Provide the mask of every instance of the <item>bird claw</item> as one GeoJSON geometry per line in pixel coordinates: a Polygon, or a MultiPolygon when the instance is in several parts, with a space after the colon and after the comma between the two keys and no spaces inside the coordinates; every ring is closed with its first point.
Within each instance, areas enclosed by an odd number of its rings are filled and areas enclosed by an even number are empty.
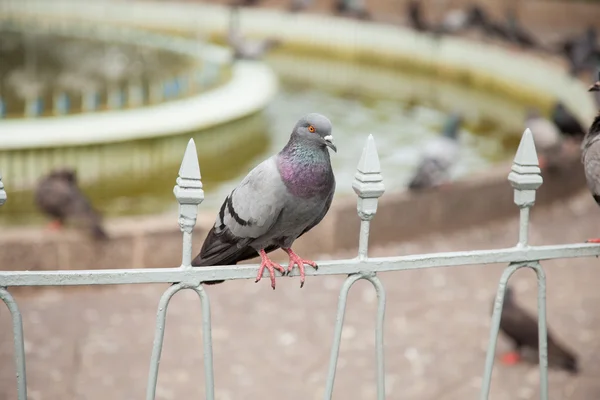
{"type": "Polygon", "coordinates": [[[305,279],[305,271],[304,264],[309,265],[318,270],[318,265],[313,261],[302,258],[295,253],[291,249],[283,249],[288,253],[289,257],[289,264],[287,274],[289,276],[293,269],[294,265],[298,266],[300,273],[300,288],[304,287],[305,279]]]}
{"type": "Polygon", "coordinates": [[[261,250],[260,252],[261,258],[261,262],[255,282],[258,283],[262,278],[265,268],[269,271],[272,289],[275,290],[276,285],[275,281],[275,277],[274,268],[281,272],[282,275],[285,275],[285,269],[280,265],[270,260],[267,256],[265,252],[261,250]]]}

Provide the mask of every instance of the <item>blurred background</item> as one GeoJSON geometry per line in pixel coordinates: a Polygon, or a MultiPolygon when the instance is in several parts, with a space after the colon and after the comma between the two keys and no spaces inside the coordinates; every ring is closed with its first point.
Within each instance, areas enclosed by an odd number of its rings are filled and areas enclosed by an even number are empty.
{"type": "MultiPolygon", "coordinates": [[[[466,0],[240,0],[232,1],[117,0],[0,0],[0,173],[9,199],[0,209],[0,270],[172,267],[181,263],[181,236],[177,226],[178,206],[172,191],[188,139],[195,139],[205,194],[193,240],[196,254],[224,198],[253,167],[285,146],[296,120],[312,111],[330,117],[338,153],[331,156],[338,186],[332,208],[321,225],[301,240],[302,255],[319,260],[356,256],[358,224],[352,181],[367,135],[375,137],[386,189],[371,233],[372,256],[496,248],[515,245],[518,231],[517,208],[506,176],[525,127],[532,129],[544,180],[532,215],[532,244],[580,242],[597,234],[597,207],[585,186],[579,148],[600,103],[587,88],[599,79],[600,53],[596,35],[600,6],[597,1],[569,0],[476,1],[466,0]]],[[[29,399],[131,399],[144,397],[157,302],[166,285],[124,287],[43,288],[12,290],[20,304],[25,326],[29,399]]],[[[295,279],[281,278],[275,293],[263,282],[235,281],[207,288],[212,300],[216,399],[318,399],[323,393],[341,276],[310,279],[301,291],[295,279]]],[[[491,303],[503,266],[493,265],[381,274],[388,293],[386,328],[386,399],[464,399],[478,396],[489,330],[491,303]]],[[[600,384],[595,377],[600,355],[596,259],[544,262],[548,277],[548,320],[552,333],[579,358],[577,375],[555,368],[549,373],[552,399],[600,399],[600,384]]],[[[156,399],[204,396],[200,308],[195,294],[182,292],[171,302],[156,399]]],[[[375,399],[374,327],[376,300],[373,288],[360,281],[351,292],[333,398],[375,399]]],[[[494,372],[492,399],[539,398],[537,365],[524,361],[511,366],[498,362],[494,372]]],[[[0,306],[0,399],[16,399],[11,325],[8,311],[0,306]]],[[[532,272],[520,271],[514,277],[515,300],[535,315],[536,282],[532,272]]],[[[502,338],[498,350],[509,351],[511,342],[502,338]]]]}

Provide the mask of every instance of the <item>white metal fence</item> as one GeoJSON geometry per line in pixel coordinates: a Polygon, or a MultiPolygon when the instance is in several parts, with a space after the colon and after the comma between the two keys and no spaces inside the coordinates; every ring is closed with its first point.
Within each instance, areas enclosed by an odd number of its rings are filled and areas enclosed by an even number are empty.
{"type": "MultiPolygon", "coordinates": [[[[371,219],[376,215],[378,199],[384,192],[379,160],[373,137],[368,137],[352,186],[358,197],[357,211],[361,222],[358,256],[352,259],[321,262],[319,270],[307,269],[307,275],[349,275],[341,288],[324,399],[331,399],[332,395],[348,293],[354,283],[362,279],[369,281],[375,288],[378,298],[376,332],[377,400],[385,400],[383,324],[386,302],[385,289],[377,276],[378,272],[465,265],[503,263],[508,264],[499,282],[494,306],[480,399],[488,399],[503,301],[508,280],[518,268],[531,268],[537,273],[538,285],[540,399],[548,400],[548,372],[546,313],[546,278],[539,261],[560,258],[600,256],[600,246],[593,244],[530,246],[528,240],[529,210],[534,205],[537,187],[543,184],[531,131],[525,130],[508,178],[514,190],[514,201],[520,209],[520,223],[519,238],[516,246],[502,249],[428,254],[380,258],[368,258],[368,241],[371,219]]],[[[247,265],[192,268],[192,232],[196,222],[198,207],[204,197],[195,143],[190,139],[184,155],[174,191],[179,205],[179,223],[183,236],[182,265],[176,268],[113,270],[25,271],[0,271],[0,297],[6,304],[12,316],[14,339],[18,400],[27,400],[23,323],[18,305],[7,289],[18,286],[49,286],[172,283],[159,300],[154,341],[151,356],[146,399],[154,400],[164,334],[167,309],[173,294],[185,289],[197,292],[202,304],[203,345],[207,400],[214,400],[214,389],[211,326],[211,309],[208,295],[201,285],[202,281],[214,280],[255,279],[257,265],[247,265]]],[[[0,205],[7,196],[0,181],[0,205]]]]}

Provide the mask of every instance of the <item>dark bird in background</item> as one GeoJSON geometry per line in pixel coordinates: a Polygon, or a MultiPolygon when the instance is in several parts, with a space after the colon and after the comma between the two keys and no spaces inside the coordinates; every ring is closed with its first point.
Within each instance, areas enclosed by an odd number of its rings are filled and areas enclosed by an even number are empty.
{"type": "MultiPolygon", "coordinates": [[[[507,286],[505,295],[500,324],[500,330],[512,343],[514,347],[514,351],[506,354],[502,357],[502,361],[507,365],[516,364],[521,359],[523,350],[529,349],[538,354],[539,342],[537,318],[530,315],[515,303],[513,291],[507,286]]],[[[575,354],[561,345],[554,338],[548,330],[547,342],[548,346],[548,364],[552,367],[565,370],[573,374],[578,372],[577,358],[575,354]]]]}
{"type": "Polygon", "coordinates": [[[344,14],[355,17],[361,19],[371,19],[371,16],[366,7],[363,0],[335,0],[334,7],[334,12],[340,14],[344,14]]]}
{"type": "Polygon", "coordinates": [[[255,6],[259,4],[261,0],[234,0],[231,4],[232,6],[249,7],[255,6]]]}
{"type": "Polygon", "coordinates": [[[552,122],[558,127],[560,131],[563,135],[575,138],[579,140],[583,139],[585,134],[585,130],[578,120],[567,108],[561,101],[557,101],[553,109],[552,114],[552,122]]]}
{"type": "MultiPolygon", "coordinates": [[[[595,118],[582,142],[582,161],[584,165],[584,170],[588,187],[591,192],[594,199],[599,206],[600,204],[600,112],[595,118]]],[[[590,92],[600,92],[600,74],[598,79],[589,89],[590,92]]],[[[600,243],[600,238],[587,239],[587,243],[600,243]]]]}
{"type": "Polygon", "coordinates": [[[311,0],[291,0],[288,10],[291,12],[298,12],[303,10],[307,8],[311,5],[313,1],[311,0]]]}
{"type": "Polygon", "coordinates": [[[53,228],[58,229],[66,222],[71,222],[78,226],[83,227],[90,230],[93,237],[98,240],[104,240],[108,238],[106,233],[102,226],[102,220],[100,214],[94,210],[86,196],[82,193],[77,184],[76,175],[75,171],[68,168],[53,171],[41,179],[36,188],[35,193],[35,200],[36,204],[43,213],[54,218],[54,222],[49,225],[53,228]]]}
{"type": "Polygon", "coordinates": [[[407,8],[407,12],[409,20],[410,25],[414,30],[422,32],[427,31],[429,28],[423,19],[422,11],[421,6],[420,0],[412,0],[408,2],[407,8]]]}
{"type": "MultiPolygon", "coordinates": [[[[281,247],[289,256],[288,273],[295,264],[299,266],[302,287],[305,279],[304,264],[317,268],[317,263],[299,257],[291,248],[294,241],[317,225],[325,216],[331,205],[335,189],[335,181],[328,149],[337,150],[333,142],[331,122],[322,115],[314,113],[305,116],[297,122],[285,147],[277,154],[264,161],[252,170],[224,201],[217,216],[215,224],[207,235],[199,254],[192,262],[192,266],[232,265],[260,255],[261,261],[256,281],[260,280],[265,268],[269,270],[272,288],[275,289],[275,268],[285,275],[285,269],[268,258],[266,254],[281,247]]],[[[209,281],[203,283],[214,284],[224,281],[209,281]]]]}
{"type": "Polygon", "coordinates": [[[507,31],[509,38],[509,40],[525,48],[539,48],[541,47],[537,40],[528,32],[521,25],[515,13],[512,10],[507,13],[507,31]]]}
{"type": "Polygon", "coordinates": [[[462,123],[462,119],[461,115],[457,113],[453,113],[448,117],[441,136],[426,144],[419,164],[415,172],[408,185],[409,190],[414,191],[440,186],[449,182],[451,169],[456,163],[458,159],[460,150],[458,139],[459,130],[462,123]]]}
{"type": "Polygon", "coordinates": [[[595,62],[598,58],[597,30],[593,26],[589,26],[583,35],[569,39],[568,39],[561,44],[561,49],[563,54],[566,58],[569,65],[569,72],[571,76],[577,76],[579,72],[591,69],[595,66],[595,62]]]}
{"type": "Polygon", "coordinates": [[[239,6],[232,6],[231,8],[228,33],[228,44],[233,48],[235,60],[257,60],[262,58],[270,50],[281,45],[280,41],[274,38],[270,38],[259,40],[249,40],[244,38],[239,27],[239,6]]]}
{"type": "Polygon", "coordinates": [[[510,40],[510,35],[507,29],[501,24],[494,22],[479,5],[474,5],[470,7],[469,16],[471,22],[471,26],[480,28],[486,36],[491,37],[499,38],[505,40],[510,40]]]}

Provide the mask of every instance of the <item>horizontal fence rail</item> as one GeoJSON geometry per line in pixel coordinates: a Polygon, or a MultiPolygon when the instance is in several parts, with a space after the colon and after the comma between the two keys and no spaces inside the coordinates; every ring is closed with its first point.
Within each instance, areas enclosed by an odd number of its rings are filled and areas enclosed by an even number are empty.
{"type": "MultiPolygon", "coordinates": [[[[352,259],[320,262],[318,270],[308,269],[305,275],[314,276],[343,274],[348,276],[340,292],[324,399],[332,400],[335,377],[348,294],[353,284],[362,279],[373,284],[378,300],[375,334],[377,400],[385,400],[385,382],[383,330],[386,301],[385,288],[377,276],[378,272],[480,264],[504,263],[508,265],[500,279],[494,305],[490,329],[490,338],[486,355],[480,399],[488,399],[503,302],[508,281],[514,272],[521,268],[531,268],[536,272],[538,285],[540,396],[542,400],[548,400],[548,369],[546,313],[546,278],[539,261],[548,259],[600,256],[600,247],[596,244],[580,244],[541,246],[528,245],[529,211],[535,202],[536,191],[543,182],[531,131],[527,128],[522,137],[508,179],[514,190],[514,201],[520,210],[520,224],[518,241],[514,247],[488,250],[452,252],[380,258],[368,258],[368,241],[371,221],[377,211],[378,199],[385,191],[378,155],[373,137],[369,136],[362,154],[352,186],[358,197],[357,212],[361,222],[357,257],[352,259]]],[[[179,224],[183,235],[182,264],[177,268],[104,270],[53,271],[0,271],[0,297],[8,307],[12,317],[18,396],[19,400],[27,400],[23,324],[17,304],[6,288],[16,286],[46,286],[172,283],[159,300],[154,339],[151,355],[146,400],[153,400],[155,396],[168,307],[171,298],[179,291],[188,289],[196,292],[201,302],[206,399],[214,400],[215,395],[211,333],[212,328],[209,296],[200,282],[214,280],[255,279],[258,265],[227,266],[192,268],[192,234],[197,218],[198,208],[204,198],[195,142],[190,140],[186,149],[173,193],[179,204],[179,224]]],[[[0,206],[7,199],[0,179],[0,206]]],[[[294,269],[290,275],[297,276],[298,272],[294,269]]]]}

